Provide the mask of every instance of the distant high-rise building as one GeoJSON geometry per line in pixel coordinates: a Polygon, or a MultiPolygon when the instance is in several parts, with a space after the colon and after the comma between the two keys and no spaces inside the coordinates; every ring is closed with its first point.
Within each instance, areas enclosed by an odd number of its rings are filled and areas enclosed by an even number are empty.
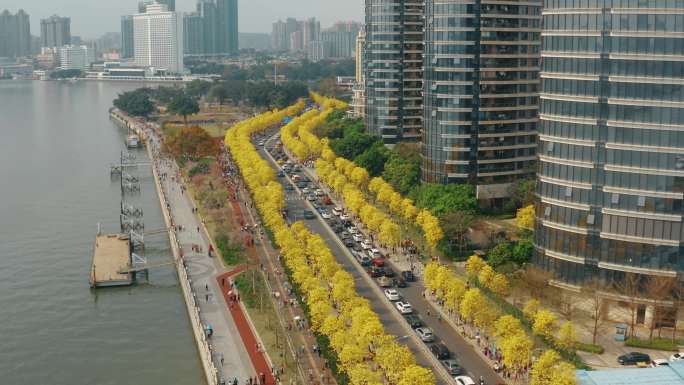
{"type": "Polygon", "coordinates": [[[217,18],[217,35],[218,53],[235,53],[239,51],[238,28],[238,0],[216,0],[217,18]]]}
{"type": "Polygon", "coordinates": [[[340,22],[320,33],[323,44],[323,56],[326,58],[350,58],[354,56],[356,39],[362,26],[358,23],[354,22],[343,23],[345,22],[340,22]]]}
{"type": "Polygon", "coordinates": [[[355,40],[355,63],[356,67],[355,76],[355,83],[353,89],[352,88],[353,93],[351,106],[353,109],[354,116],[361,118],[365,118],[366,107],[365,80],[365,75],[364,68],[365,64],[364,55],[364,48],[366,36],[365,31],[361,30],[355,40]]]}
{"type": "Polygon", "coordinates": [[[296,31],[291,33],[290,36],[290,51],[293,52],[302,52],[304,49],[303,40],[304,42],[303,35],[303,31],[299,30],[296,31]]]}
{"type": "MultiPolygon", "coordinates": [[[[424,2],[418,2],[387,0],[366,0],[366,68],[367,126],[369,131],[381,137],[385,144],[393,144],[403,141],[417,141],[421,139],[422,118],[423,112],[422,89],[424,2]]],[[[453,7],[462,7],[455,3],[453,7]]],[[[450,28],[448,24],[443,28],[450,28]]]]}
{"type": "Polygon", "coordinates": [[[287,23],[280,21],[273,23],[271,37],[271,45],[273,50],[278,51],[285,51],[289,49],[289,37],[287,29],[287,23]]]}
{"type": "Polygon", "coordinates": [[[207,47],[205,46],[204,19],[200,13],[196,12],[183,15],[183,40],[184,54],[189,55],[202,55],[206,53],[207,47]]]}
{"type": "Polygon", "coordinates": [[[134,58],[134,27],[133,16],[129,15],[121,17],[121,58],[134,58]]]}
{"type": "Polygon", "coordinates": [[[60,68],[64,70],[84,70],[88,68],[92,62],[94,55],[91,49],[84,45],[77,46],[75,45],[66,45],[59,48],[59,52],[60,68]]]}
{"type": "Polygon", "coordinates": [[[134,44],[135,50],[134,55],[136,65],[158,69],[164,69],[173,73],[184,73],[183,60],[183,24],[182,19],[177,17],[177,13],[168,11],[167,5],[155,3],[147,6],[145,13],[134,15],[134,44]]]}
{"type": "Polygon", "coordinates": [[[321,29],[320,22],[315,19],[317,18],[309,18],[303,22],[303,49],[308,52],[309,51],[309,47],[312,42],[320,42],[321,38],[321,29]]]}
{"type": "Polygon", "coordinates": [[[202,19],[202,29],[203,39],[202,43],[203,49],[203,54],[217,54],[221,53],[218,44],[218,14],[217,5],[214,0],[199,0],[197,4],[197,12],[202,19]]]}
{"type": "MultiPolygon", "coordinates": [[[[138,3],[138,13],[145,13],[146,9],[147,6],[152,4],[155,3],[155,0],[143,0],[138,3]]],[[[159,4],[163,4],[166,5],[169,11],[175,12],[175,0],[156,0],[159,4]]]]}
{"type": "Polygon", "coordinates": [[[0,57],[16,57],[29,56],[31,53],[31,45],[30,24],[29,15],[20,9],[15,15],[10,14],[8,10],[4,10],[0,15],[0,57]]]}
{"type": "MultiPolygon", "coordinates": [[[[558,286],[579,289],[583,284],[596,280],[604,281],[607,293],[611,286],[619,288],[628,276],[644,289],[650,279],[674,279],[679,285],[684,267],[684,95],[684,47],[684,5],[679,1],[631,1],[567,2],[547,1],[544,8],[540,110],[538,197],[534,263],[550,272],[558,286]]],[[[643,301],[644,308],[651,301],[643,301]]]]}
{"type": "Polygon", "coordinates": [[[64,45],[69,45],[71,42],[70,18],[66,17],[61,17],[54,15],[46,19],[41,19],[41,47],[60,47],[64,45]]]}
{"type": "Polygon", "coordinates": [[[482,3],[479,7],[455,8],[450,0],[427,0],[423,73],[424,114],[423,119],[423,180],[433,183],[470,183],[477,186],[477,198],[489,204],[510,196],[513,182],[522,177],[533,175],[535,170],[538,100],[541,3],[512,4],[482,3]]]}

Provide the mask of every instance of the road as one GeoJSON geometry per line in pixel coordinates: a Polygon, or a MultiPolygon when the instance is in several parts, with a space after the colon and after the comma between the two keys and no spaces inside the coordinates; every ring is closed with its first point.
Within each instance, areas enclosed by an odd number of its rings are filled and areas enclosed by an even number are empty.
{"type": "MultiPolygon", "coordinates": [[[[371,280],[341,241],[320,216],[316,214],[316,219],[304,221],[308,228],[313,232],[322,236],[341,265],[354,276],[358,294],[369,300],[373,309],[378,315],[389,333],[398,336],[409,336],[413,338],[399,338],[415,354],[419,365],[432,368],[439,383],[454,383],[447,375],[440,364],[436,364],[434,357],[425,348],[425,344],[416,338],[414,333],[392,304],[385,298],[377,284],[371,280]]],[[[449,325],[436,317],[436,312],[423,297],[425,289],[422,281],[418,280],[405,288],[396,288],[401,294],[404,300],[408,301],[427,327],[438,337],[436,342],[443,342],[457,358],[464,370],[463,375],[467,375],[477,381],[481,375],[487,385],[501,384],[505,382],[481,356],[469,342],[449,325]]],[[[286,201],[288,212],[292,220],[302,220],[302,211],[306,209],[316,211],[294,187],[296,191],[286,192],[286,201]]],[[[279,167],[267,153],[264,147],[258,147],[261,156],[269,161],[274,170],[279,170],[279,167]]],[[[395,272],[405,270],[388,261],[395,272]]],[[[266,147],[272,150],[272,140],[277,136],[271,136],[266,147]]],[[[292,183],[288,178],[279,178],[282,183],[292,183]]],[[[312,175],[308,175],[313,182],[312,175]]]]}

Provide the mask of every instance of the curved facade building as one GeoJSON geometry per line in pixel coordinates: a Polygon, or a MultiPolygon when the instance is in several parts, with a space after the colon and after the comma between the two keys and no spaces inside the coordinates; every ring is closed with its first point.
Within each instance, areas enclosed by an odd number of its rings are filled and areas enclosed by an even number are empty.
{"type": "Polygon", "coordinates": [[[511,182],[522,176],[533,174],[535,170],[539,80],[541,2],[529,1],[463,0],[426,0],[426,15],[424,67],[425,75],[424,93],[423,180],[436,183],[469,182],[478,185],[478,197],[482,199],[502,198],[509,194],[511,182]]]}
{"type": "Polygon", "coordinates": [[[545,0],[543,15],[542,81],[539,146],[538,151],[540,160],[535,263],[554,273],[556,279],[576,286],[591,278],[600,278],[607,282],[621,279],[626,272],[648,275],[674,276],[684,269],[682,203],[684,188],[684,0],[545,0]]]}
{"type": "Polygon", "coordinates": [[[422,124],[422,79],[423,19],[424,5],[422,0],[365,0],[366,22],[365,64],[366,80],[366,102],[367,124],[369,131],[381,137],[386,144],[394,144],[401,141],[419,141],[422,124]]]}

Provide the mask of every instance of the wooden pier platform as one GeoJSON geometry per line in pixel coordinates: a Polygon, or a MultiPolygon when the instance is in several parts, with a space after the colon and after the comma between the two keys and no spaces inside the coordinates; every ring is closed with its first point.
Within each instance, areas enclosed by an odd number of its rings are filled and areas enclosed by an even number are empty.
{"type": "Polygon", "coordinates": [[[128,236],[121,234],[100,234],[96,236],[90,278],[90,286],[94,288],[122,286],[128,286],[133,284],[134,280],[133,274],[129,271],[131,267],[131,244],[128,236]]]}

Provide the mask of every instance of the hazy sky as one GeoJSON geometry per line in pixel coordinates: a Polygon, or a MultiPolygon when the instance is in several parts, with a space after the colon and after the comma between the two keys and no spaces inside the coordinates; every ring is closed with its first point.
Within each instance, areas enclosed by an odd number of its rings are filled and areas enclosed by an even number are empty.
{"type": "MultiPolygon", "coordinates": [[[[120,16],[136,12],[138,0],[0,0],[0,10],[7,8],[13,13],[22,8],[30,15],[32,34],[39,35],[39,20],[54,14],[71,17],[71,34],[89,38],[95,38],[106,32],[120,32],[120,16]]],[[[278,19],[290,16],[299,18],[316,17],[321,20],[323,28],[339,20],[350,20],[363,21],[363,0],[239,0],[239,28],[241,32],[270,32],[272,23],[278,19]]],[[[196,0],[176,0],[177,11],[194,11],[196,0]]]]}

